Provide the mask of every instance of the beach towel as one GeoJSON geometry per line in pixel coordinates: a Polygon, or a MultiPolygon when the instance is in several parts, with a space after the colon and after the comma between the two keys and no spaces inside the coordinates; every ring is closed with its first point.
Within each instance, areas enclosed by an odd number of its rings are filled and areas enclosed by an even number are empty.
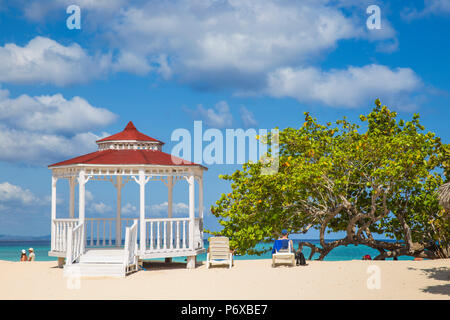
{"type": "Polygon", "coordinates": [[[273,254],[281,250],[288,250],[289,248],[289,241],[291,240],[285,239],[277,239],[279,240],[275,240],[272,251],[272,255],[273,254]]]}

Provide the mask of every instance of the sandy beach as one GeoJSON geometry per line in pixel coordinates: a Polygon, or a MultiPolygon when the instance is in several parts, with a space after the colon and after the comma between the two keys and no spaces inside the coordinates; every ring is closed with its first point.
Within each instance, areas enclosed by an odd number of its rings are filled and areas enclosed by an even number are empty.
{"type": "Polygon", "coordinates": [[[181,263],[166,264],[155,262],[146,265],[147,271],[141,271],[130,275],[125,278],[82,278],[78,281],[63,276],[63,270],[57,268],[56,262],[18,262],[0,261],[0,299],[284,299],[450,299],[450,259],[431,261],[341,261],[331,262],[309,261],[307,266],[291,267],[282,266],[271,268],[271,260],[238,260],[232,270],[218,266],[208,269],[200,262],[196,269],[189,270],[181,263]]]}

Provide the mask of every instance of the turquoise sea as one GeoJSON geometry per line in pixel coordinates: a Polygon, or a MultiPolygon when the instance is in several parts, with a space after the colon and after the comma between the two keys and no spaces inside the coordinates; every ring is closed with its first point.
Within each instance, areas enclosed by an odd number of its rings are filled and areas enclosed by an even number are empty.
{"type": "MultiPolygon", "coordinates": [[[[37,261],[49,261],[56,260],[56,258],[47,256],[50,249],[50,241],[0,241],[0,260],[16,261],[20,261],[20,254],[22,249],[26,249],[28,255],[28,248],[32,247],[35,251],[37,261]]],[[[378,253],[378,251],[363,245],[356,246],[352,245],[339,247],[331,251],[325,259],[325,261],[336,261],[357,260],[361,260],[364,255],[369,254],[373,259],[378,253]]],[[[235,260],[262,259],[271,259],[271,252],[269,252],[260,256],[252,255],[235,256],[235,260]]],[[[298,241],[307,241],[316,244],[320,242],[317,240],[312,240],[293,240],[296,249],[298,241]]],[[[306,258],[308,258],[310,253],[310,248],[304,247],[303,251],[306,258]]],[[[199,261],[206,261],[206,254],[202,254],[197,257],[199,261]]],[[[271,244],[260,244],[258,248],[271,248],[271,244]]],[[[411,260],[414,258],[408,257],[399,257],[399,260],[411,260]]],[[[185,258],[175,258],[174,261],[184,261],[185,258]]],[[[208,248],[208,241],[205,239],[205,248],[208,248]]],[[[314,259],[320,255],[316,254],[313,258],[314,259]]]]}

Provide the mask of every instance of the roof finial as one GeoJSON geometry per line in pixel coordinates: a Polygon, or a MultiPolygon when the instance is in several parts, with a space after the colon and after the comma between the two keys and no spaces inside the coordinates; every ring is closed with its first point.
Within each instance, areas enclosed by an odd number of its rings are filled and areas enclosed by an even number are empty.
{"type": "Polygon", "coordinates": [[[125,128],[124,130],[136,130],[136,128],[133,123],[134,122],[130,121],[129,122],[125,128]]]}

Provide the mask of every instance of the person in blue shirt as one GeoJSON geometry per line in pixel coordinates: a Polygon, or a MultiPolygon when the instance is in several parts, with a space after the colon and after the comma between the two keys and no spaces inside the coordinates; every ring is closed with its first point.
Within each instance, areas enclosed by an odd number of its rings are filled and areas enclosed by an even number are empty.
{"type": "Polygon", "coordinates": [[[294,253],[294,249],[292,240],[287,239],[289,235],[286,229],[283,229],[281,233],[281,237],[277,240],[287,240],[289,241],[275,241],[272,251],[272,255],[273,254],[277,251],[281,250],[282,249],[288,249],[290,243],[290,251],[294,253]]]}

